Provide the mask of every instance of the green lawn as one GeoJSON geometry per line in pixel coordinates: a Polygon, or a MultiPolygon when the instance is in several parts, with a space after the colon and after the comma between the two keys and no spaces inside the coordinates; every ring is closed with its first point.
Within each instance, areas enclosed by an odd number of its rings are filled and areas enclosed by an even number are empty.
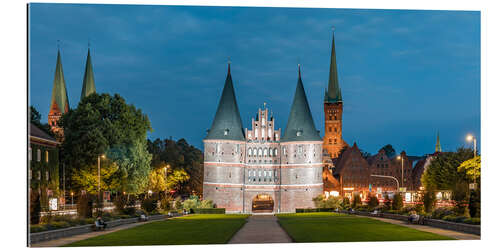
{"type": "Polygon", "coordinates": [[[119,246],[142,245],[164,245],[187,244],[216,244],[227,243],[231,238],[246,222],[247,215],[236,215],[213,214],[209,215],[193,215],[161,221],[153,222],[132,228],[119,231],[72,243],[65,246],[119,246]]]}
{"type": "Polygon", "coordinates": [[[373,219],[335,213],[323,212],[325,213],[310,213],[288,214],[278,214],[279,222],[292,238],[296,242],[347,242],[370,241],[404,241],[427,240],[451,240],[451,238],[402,226],[388,223],[373,219]]]}

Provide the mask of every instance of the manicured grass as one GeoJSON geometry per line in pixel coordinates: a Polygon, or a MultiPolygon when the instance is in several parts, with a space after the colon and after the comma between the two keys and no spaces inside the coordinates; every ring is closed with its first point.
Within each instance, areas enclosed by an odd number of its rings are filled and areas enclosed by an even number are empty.
{"type": "Polygon", "coordinates": [[[427,240],[451,240],[451,238],[398,225],[388,223],[373,219],[335,213],[324,212],[320,213],[279,214],[278,216],[280,225],[285,229],[295,242],[347,242],[370,241],[404,241],[427,240]]]}
{"type": "Polygon", "coordinates": [[[231,238],[246,222],[247,215],[204,214],[198,214],[175,218],[169,220],[153,222],[132,228],[119,231],[72,243],[65,246],[120,246],[143,245],[165,245],[188,244],[216,244],[227,243],[231,238]]]}

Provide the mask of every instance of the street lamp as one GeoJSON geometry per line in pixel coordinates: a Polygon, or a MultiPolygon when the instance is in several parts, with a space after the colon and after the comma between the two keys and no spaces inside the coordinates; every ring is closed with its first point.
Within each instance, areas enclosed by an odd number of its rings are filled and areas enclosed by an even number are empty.
{"type": "Polygon", "coordinates": [[[100,162],[101,156],[104,160],[106,157],[103,153],[103,155],[99,155],[97,159],[98,163],[98,198],[99,206],[102,201],[101,200],[100,180],[100,162]]]}
{"type": "Polygon", "coordinates": [[[73,202],[73,198],[74,194],[75,193],[71,192],[71,205],[75,204],[73,202]]]}
{"type": "Polygon", "coordinates": [[[474,151],[474,156],[475,158],[477,154],[476,143],[476,137],[471,134],[468,134],[466,138],[466,140],[470,142],[473,141],[474,151]]]}
{"type": "MultiPolygon", "coordinates": [[[[168,180],[168,170],[170,167],[170,166],[168,163],[165,168],[164,166],[165,176],[165,181],[167,184],[168,180]]],[[[165,195],[167,195],[168,191],[168,187],[166,184],[166,188],[165,195]]]]}
{"type": "Polygon", "coordinates": [[[404,187],[404,161],[401,155],[398,155],[397,158],[399,160],[401,160],[401,178],[402,176],[401,182],[401,186],[404,187]]]}

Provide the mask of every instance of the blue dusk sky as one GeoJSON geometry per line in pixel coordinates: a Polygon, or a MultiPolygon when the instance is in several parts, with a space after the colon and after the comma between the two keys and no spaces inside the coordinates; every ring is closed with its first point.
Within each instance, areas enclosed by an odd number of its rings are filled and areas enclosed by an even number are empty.
{"type": "Polygon", "coordinates": [[[317,129],[324,133],[323,99],[328,80],[332,33],[331,27],[335,25],[335,34],[339,80],[344,102],[343,137],[351,146],[355,141],[360,148],[373,154],[386,144],[392,144],[397,152],[404,150],[411,155],[433,153],[438,129],[443,150],[454,150],[460,146],[471,146],[465,140],[466,133],[480,134],[480,11],[424,11],[294,8],[202,7],[176,6],[44,4],[29,4],[29,16],[30,104],[37,107],[46,123],[49,109],[57,52],[57,40],[61,40],[60,47],[70,106],[75,109],[79,102],[89,39],[95,75],[96,88],[99,93],[117,93],[148,115],[154,130],[148,138],[183,138],[202,150],[202,140],[211,125],[223,87],[227,71],[227,59],[231,58],[231,70],[244,127],[251,127],[250,120],[265,101],[274,114],[278,127],[285,129],[297,81],[297,62],[301,64],[304,85],[317,129]]]}

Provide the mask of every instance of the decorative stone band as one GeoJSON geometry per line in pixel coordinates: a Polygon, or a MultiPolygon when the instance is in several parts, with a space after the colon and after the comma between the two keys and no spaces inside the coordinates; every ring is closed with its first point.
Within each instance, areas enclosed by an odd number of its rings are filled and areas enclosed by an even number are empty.
{"type": "Polygon", "coordinates": [[[308,163],[286,164],[261,164],[263,163],[250,164],[235,162],[204,162],[205,167],[206,166],[213,166],[234,167],[243,167],[251,169],[266,168],[266,167],[287,168],[304,168],[319,167],[323,167],[324,163],[308,163]]]}
{"type": "Polygon", "coordinates": [[[278,187],[287,188],[297,188],[312,187],[310,188],[323,186],[323,182],[319,183],[301,184],[291,184],[281,185],[271,184],[251,185],[247,185],[232,183],[219,183],[209,182],[205,182],[202,184],[207,185],[221,187],[241,187],[245,186],[245,188],[250,188],[248,189],[255,188],[280,188],[278,187]]]}
{"type": "Polygon", "coordinates": [[[323,144],[323,140],[319,141],[292,141],[284,142],[280,142],[280,145],[295,144],[323,144]]]}
{"type": "Polygon", "coordinates": [[[244,163],[236,162],[204,162],[204,165],[207,166],[216,166],[233,167],[244,167],[245,165],[244,163]]]}
{"type": "Polygon", "coordinates": [[[243,145],[247,142],[244,141],[232,140],[226,140],[216,139],[218,140],[211,139],[207,139],[202,141],[205,143],[226,143],[239,144],[243,145]]]}

